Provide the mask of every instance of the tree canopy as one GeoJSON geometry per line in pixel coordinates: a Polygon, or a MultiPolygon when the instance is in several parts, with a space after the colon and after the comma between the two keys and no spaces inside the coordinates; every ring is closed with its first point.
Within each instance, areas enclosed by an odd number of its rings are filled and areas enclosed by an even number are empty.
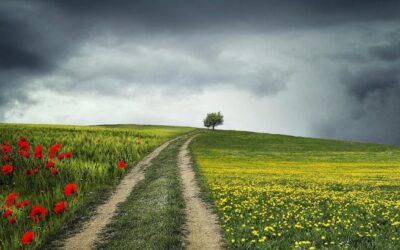
{"type": "Polygon", "coordinates": [[[208,128],[212,127],[213,131],[217,125],[222,125],[224,121],[223,116],[220,112],[217,113],[208,113],[206,117],[203,121],[204,122],[204,126],[208,128]]]}

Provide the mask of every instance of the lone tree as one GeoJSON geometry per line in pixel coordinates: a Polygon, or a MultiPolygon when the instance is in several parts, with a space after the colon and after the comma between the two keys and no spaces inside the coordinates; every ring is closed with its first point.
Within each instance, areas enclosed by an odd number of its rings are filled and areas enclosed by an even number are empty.
{"type": "Polygon", "coordinates": [[[217,113],[208,113],[206,118],[203,120],[204,124],[204,126],[208,128],[212,127],[213,131],[215,128],[215,126],[222,125],[224,121],[223,119],[223,115],[219,112],[217,113]]]}

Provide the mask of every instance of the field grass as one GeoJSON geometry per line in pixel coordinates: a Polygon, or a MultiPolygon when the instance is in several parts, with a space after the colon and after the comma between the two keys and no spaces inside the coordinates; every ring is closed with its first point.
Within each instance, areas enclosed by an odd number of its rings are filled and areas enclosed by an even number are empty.
{"type": "Polygon", "coordinates": [[[48,236],[60,229],[85,202],[90,192],[115,185],[129,168],[154,148],[166,141],[181,134],[189,132],[193,128],[158,126],[68,126],[34,125],[0,124],[0,144],[8,143],[12,148],[12,153],[3,152],[0,161],[1,167],[9,164],[13,166],[13,170],[10,174],[0,173],[0,204],[2,211],[11,210],[13,215],[7,216],[3,214],[0,224],[0,249],[16,249],[21,247],[21,237],[25,231],[34,231],[35,239],[27,245],[23,245],[23,249],[34,249],[48,239],[48,236]],[[52,160],[56,166],[46,169],[48,159],[49,147],[55,144],[62,144],[61,148],[52,160]],[[23,135],[29,143],[29,157],[21,157],[17,143],[23,135]],[[64,188],[67,183],[74,183],[77,187],[77,192],[68,197],[63,194],[64,188]],[[57,214],[52,210],[57,201],[66,201],[68,207],[65,211],[57,214]],[[46,215],[29,216],[33,205],[39,205],[46,209],[46,215]],[[43,159],[34,159],[33,152],[37,144],[43,145],[43,159]],[[57,155],[72,151],[72,158],[57,160],[57,155]],[[7,206],[8,195],[15,192],[20,195],[7,206]],[[16,203],[25,200],[29,200],[29,205],[17,208],[16,203]],[[117,165],[120,159],[127,163],[127,168],[119,169],[117,165]],[[26,171],[32,170],[34,166],[38,166],[38,172],[28,176],[26,171]],[[51,174],[51,169],[58,169],[57,174],[51,174]],[[14,218],[16,222],[10,223],[9,218],[14,218]],[[2,157],[10,154],[10,159],[2,157]]]}
{"type": "Polygon", "coordinates": [[[392,146],[306,138],[245,132],[216,131],[204,133],[193,142],[192,149],[199,174],[215,205],[229,248],[237,249],[400,249],[400,148],[392,146]]]}
{"type": "Polygon", "coordinates": [[[184,205],[179,177],[179,170],[177,164],[177,157],[179,149],[185,138],[181,138],[173,142],[165,149],[153,160],[151,165],[146,168],[145,173],[145,179],[136,186],[126,201],[120,204],[116,213],[111,222],[102,233],[101,238],[95,249],[136,249],[140,250],[145,249],[183,249],[183,234],[182,229],[185,222],[184,205]]]}

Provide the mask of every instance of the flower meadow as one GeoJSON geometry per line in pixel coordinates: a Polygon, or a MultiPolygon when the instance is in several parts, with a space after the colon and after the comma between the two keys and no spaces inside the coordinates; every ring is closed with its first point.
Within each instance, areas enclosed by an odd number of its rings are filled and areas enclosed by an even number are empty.
{"type": "Polygon", "coordinates": [[[229,132],[217,131],[199,136],[193,143],[192,148],[200,176],[207,192],[213,200],[229,247],[233,249],[400,249],[400,149],[393,146],[357,143],[242,132],[229,132]]]}
{"type": "Polygon", "coordinates": [[[35,249],[46,240],[49,234],[57,231],[85,201],[89,194],[102,187],[116,185],[127,170],[154,148],[167,140],[190,130],[186,128],[180,128],[156,126],[101,126],[95,127],[31,125],[24,125],[2,124],[0,128],[0,168],[0,206],[2,210],[0,226],[0,249],[35,249]]]}

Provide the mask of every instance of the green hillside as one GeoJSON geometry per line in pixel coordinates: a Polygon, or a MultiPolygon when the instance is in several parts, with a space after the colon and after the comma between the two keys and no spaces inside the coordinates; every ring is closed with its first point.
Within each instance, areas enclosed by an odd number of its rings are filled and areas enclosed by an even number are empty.
{"type": "Polygon", "coordinates": [[[400,249],[400,148],[393,146],[307,138],[277,135],[230,131],[209,131],[197,137],[192,146],[198,170],[204,185],[204,190],[216,204],[216,209],[228,243],[231,248],[250,249],[321,249],[325,248],[342,249],[400,249]]]}

